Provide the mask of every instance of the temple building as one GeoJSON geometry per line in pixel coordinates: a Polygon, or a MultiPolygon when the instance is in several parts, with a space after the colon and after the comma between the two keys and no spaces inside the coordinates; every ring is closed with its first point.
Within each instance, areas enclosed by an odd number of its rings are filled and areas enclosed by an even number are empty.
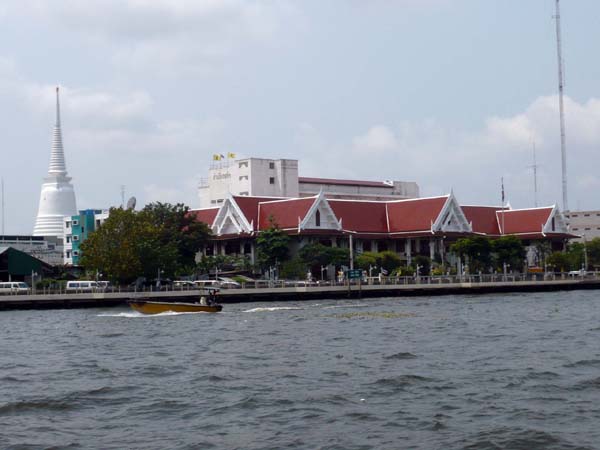
{"type": "Polygon", "coordinates": [[[521,239],[528,250],[528,265],[537,265],[534,250],[537,243],[544,242],[553,250],[563,250],[568,239],[576,237],[570,233],[564,217],[556,206],[518,210],[489,206],[461,206],[453,193],[439,197],[378,201],[330,199],[322,192],[311,197],[281,198],[228,195],[219,207],[192,210],[196,219],[209,225],[213,233],[212,242],[201,251],[205,255],[246,255],[255,263],[255,238],[274,223],[291,237],[291,254],[296,253],[301,246],[317,242],[330,246],[349,247],[351,241],[355,252],[393,250],[409,265],[415,255],[422,255],[443,263],[453,261],[449,246],[459,238],[479,235],[495,238],[512,234],[521,239]]]}
{"type": "Polygon", "coordinates": [[[67,173],[62,138],[60,116],[59,89],[57,86],[56,91],[56,122],[53,134],[53,140],[48,174],[42,185],[38,213],[32,236],[52,236],[63,237],[63,217],[77,214],[75,194],[71,179],[67,173]]]}

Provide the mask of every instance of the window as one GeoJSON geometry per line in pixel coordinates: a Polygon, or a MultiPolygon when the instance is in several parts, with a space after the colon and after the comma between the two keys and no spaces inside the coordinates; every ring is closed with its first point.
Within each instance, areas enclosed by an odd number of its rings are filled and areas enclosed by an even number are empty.
{"type": "Polygon", "coordinates": [[[584,214],[584,217],[588,217],[591,215],[589,214],[584,214]]]}
{"type": "Polygon", "coordinates": [[[65,228],[68,228],[66,229],[70,228],[71,224],[71,223],[72,222],[68,221],[66,222],[65,223],[65,228]]]}
{"type": "Polygon", "coordinates": [[[244,162],[240,162],[239,164],[239,168],[246,167],[248,167],[248,162],[246,161],[244,162]]]}
{"type": "Polygon", "coordinates": [[[248,175],[241,175],[243,176],[239,176],[239,181],[246,180],[248,180],[248,175]]]}
{"type": "Polygon", "coordinates": [[[82,225],[81,230],[81,232],[84,233],[85,229],[82,225]]]}
{"type": "Polygon", "coordinates": [[[211,200],[211,204],[215,204],[218,202],[215,200],[211,200]]]}
{"type": "Polygon", "coordinates": [[[96,228],[100,227],[101,223],[100,219],[97,219],[96,222],[96,228]]]}
{"type": "Polygon", "coordinates": [[[76,257],[80,256],[79,255],[79,251],[75,250],[73,252],[73,256],[76,257]]]}
{"type": "Polygon", "coordinates": [[[269,162],[269,169],[275,169],[275,163],[273,162],[269,162]]]}
{"type": "Polygon", "coordinates": [[[240,192],[239,195],[242,196],[248,196],[249,194],[249,192],[247,191],[243,191],[245,192],[240,192]]]}
{"type": "MultiPolygon", "coordinates": [[[[578,214],[572,214],[570,217],[578,217],[578,214]]],[[[569,217],[568,215],[566,216],[569,217]]]]}
{"type": "Polygon", "coordinates": [[[74,235],[73,237],[72,235],[72,240],[75,241],[79,241],[79,237],[78,235],[74,235]]]}
{"type": "Polygon", "coordinates": [[[72,252],[68,251],[66,253],[66,258],[71,258],[71,253],[72,252]]]}
{"type": "Polygon", "coordinates": [[[275,179],[274,177],[270,177],[269,179],[269,183],[273,185],[275,184],[275,179]]]}
{"type": "Polygon", "coordinates": [[[591,228],[585,228],[585,230],[591,230],[591,228]]]}
{"type": "Polygon", "coordinates": [[[71,241],[71,236],[66,236],[66,243],[70,243],[71,241]]]}
{"type": "Polygon", "coordinates": [[[217,198],[216,203],[223,203],[224,199],[218,199],[217,198]]]}
{"type": "Polygon", "coordinates": [[[580,228],[573,228],[573,231],[576,231],[580,228]]]}
{"type": "Polygon", "coordinates": [[[321,215],[319,210],[317,210],[315,216],[316,226],[319,227],[321,226],[321,215]]]}
{"type": "Polygon", "coordinates": [[[73,220],[72,224],[74,225],[72,226],[77,226],[79,224],[78,221],[79,220],[73,220]]]}

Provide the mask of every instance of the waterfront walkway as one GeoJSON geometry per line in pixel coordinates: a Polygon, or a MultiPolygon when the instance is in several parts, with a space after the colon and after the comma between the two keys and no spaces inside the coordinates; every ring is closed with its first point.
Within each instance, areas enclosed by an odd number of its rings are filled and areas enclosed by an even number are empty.
{"type": "MultiPolygon", "coordinates": [[[[261,281],[246,283],[239,288],[222,289],[219,294],[219,302],[230,303],[265,301],[292,301],[317,299],[432,296],[458,294],[481,294],[505,292],[539,292],[565,290],[600,289],[600,274],[592,273],[585,276],[552,275],[548,276],[539,275],[513,276],[494,275],[472,276],[407,277],[378,279],[370,277],[365,284],[356,282],[350,285],[342,283],[324,282],[319,283],[270,281],[261,281]]],[[[52,309],[117,306],[126,304],[128,300],[143,299],[170,301],[195,301],[201,294],[202,290],[177,287],[139,291],[121,290],[116,288],[101,292],[81,292],[71,293],[47,291],[24,295],[0,295],[0,309],[52,309]]]]}

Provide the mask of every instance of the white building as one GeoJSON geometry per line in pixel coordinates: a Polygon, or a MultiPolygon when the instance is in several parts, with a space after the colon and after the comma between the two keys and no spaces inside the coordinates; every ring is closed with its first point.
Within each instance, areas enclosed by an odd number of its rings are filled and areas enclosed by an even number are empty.
{"type": "Polygon", "coordinates": [[[0,247],[11,247],[28,254],[45,262],[51,265],[61,265],[63,262],[63,247],[62,239],[57,237],[49,236],[13,235],[0,235],[0,247]]]}
{"type": "Polygon", "coordinates": [[[38,214],[33,232],[33,236],[52,236],[61,237],[63,230],[63,216],[77,214],[76,202],[74,190],[67,173],[62,140],[60,117],[59,90],[57,86],[56,91],[56,123],[54,128],[51,155],[48,174],[42,185],[38,214]]]}
{"type": "Polygon", "coordinates": [[[371,200],[393,200],[413,198],[419,197],[419,186],[413,182],[389,181],[364,181],[298,177],[298,160],[282,159],[247,158],[213,165],[209,170],[208,177],[200,181],[199,190],[200,208],[207,208],[220,206],[229,195],[251,196],[258,197],[281,197],[290,198],[314,196],[322,191],[327,198],[338,199],[371,200]]]}
{"type": "Polygon", "coordinates": [[[600,210],[594,210],[592,211],[569,211],[564,214],[569,226],[570,232],[581,237],[577,239],[573,239],[572,242],[580,242],[589,241],[600,236],[600,210]]]}

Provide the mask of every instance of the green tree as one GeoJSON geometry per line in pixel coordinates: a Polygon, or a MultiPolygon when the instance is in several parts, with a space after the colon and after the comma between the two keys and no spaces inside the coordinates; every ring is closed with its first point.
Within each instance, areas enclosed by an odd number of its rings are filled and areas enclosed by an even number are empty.
{"type": "Polygon", "coordinates": [[[586,243],[586,246],[588,258],[588,264],[592,267],[596,267],[600,266],[600,238],[597,237],[586,243]]]}
{"type": "Polygon", "coordinates": [[[553,268],[555,272],[565,272],[569,270],[571,266],[571,261],[569,257],[566,253],[562,252],[554,252],[549,256],[547,257],[546,262],[549,268],[553,268]]]}
{"type": "Polygon", "coordinates": [[[485,271],[491,266],[491,256],[492,246],[488,238],[479,236],[459,239],[455,243],[451,245],[450,250],[462,258],[467,257],[471,274],[480,271],[485,271]]]}
{"type": "Polygon", "coordinates": [[[289,250],[289,236],[284,231],[280,229],[272,216],[270,216],[269,219],[270,225],[268,229],[261,232],[256,239],[256,245],[258,254],[257,259],[259,264],[262,269],[266,269],[279,263],[283,263],[288,258],[289,250]]]}
{"type": "Polygon", "coordinates": [[[82,265],[88,270],[99,271],[113,281],[123,283],[132,281],[141,276],[151,279],[156,278],[160,269],[162,277],[170,277],[185,270],[192,271],[195,265],[194,260],[195,253],[206,241],[210,233],[206,225],[195,222],[184,205],[173,205],[156,203],[149,205],[141,211],[118,208],[112,208],[107,220],[82,243],[82,265]]]}
{"type": "Polygon", "coordinates": [[[168,265],[173,264],[176,259],[176,254],[174,247],[166,248],[161,247],[160,230],[148,222],[140,219],[136,211],[113,208],[104,224],[92,233],[88,237],[81,245],[82,257],[81,263],[86,269],[101,272],[112,281],[125,282],[130,282],[143,275],[151,278],[157,274],[157,261],[163,260],[168,265]]]}
{"type": "Polygon", "coordinates": [[[360,254],[355,258],[355,266],[360,269],[365,270],[369,270],[370,267],[378,266],[378,254],[374,252],[364,252],[360,254]]]}
{"type": "Polygon", "coordinates": [[[397,269],[402,266],[402,261],[399,255],[392,251],[384,251],[379,253],[378,254],[378,262],[380,267],[384,269],[390,274],[397,269]]]}
{"type": "Polygon", "coordinates": [[[569,263],[570,270],[577,270],[581,269],[584,265],[585,259],[585,253],[586,249],[583,243],[576,242],[569,244],[566,252],[569,263]]]}
{"type": "Polygon", "coordinates": [[[195,264],[195,257],[197,252],[208,240],[211,234],[210,230],[206,224],[195,220],[194,216],[188,213],[190,208],[180,203],[174,205],[167,203],[156,202],[146,205],[140,213],[142,220],[146,220],[160,230],[160,238],[163,245],[175,245],[178,256],[178,264],[174,271],[185,272],[191,272],[195,264]]]}
{"type": "Polygon", "coordinates": [[[335,266],[347,265],[349,262],[349,249],[338,247],[329,247],[319,243],[314,243],[303,246],[299,251],[299,258],[307,265],[311,267],[318,266],[327,266],[331,264],[335,266]]]}
{"type": "Polygon", "coordinates": [[[306,263],[302,259],[298,258],[293,258],[293,259],[283,262],[280,272],[280,278],[292,280],[302,280],[306,279],[307,269],[306,263]]]}
{"type": "Polygon", "coordinates": [[[523,267],[526,251],[521,240],[511,234],[507,236],[503,236],[491,242],[491,246],[494,253],[494,259],[496,263],[496,267],[499,269],[503,268],[504,263],[508,264],[512,269],[519,270],[523,267]]]}
{"type": "Polygon", "coordinates": [[[431,259],[423,255],[418,255],[413,258],[413,264],[416,271],[417,265],[419,268],[419,275],[422,276],[427,276],[430,274],[431,264],[431,259]]]}

